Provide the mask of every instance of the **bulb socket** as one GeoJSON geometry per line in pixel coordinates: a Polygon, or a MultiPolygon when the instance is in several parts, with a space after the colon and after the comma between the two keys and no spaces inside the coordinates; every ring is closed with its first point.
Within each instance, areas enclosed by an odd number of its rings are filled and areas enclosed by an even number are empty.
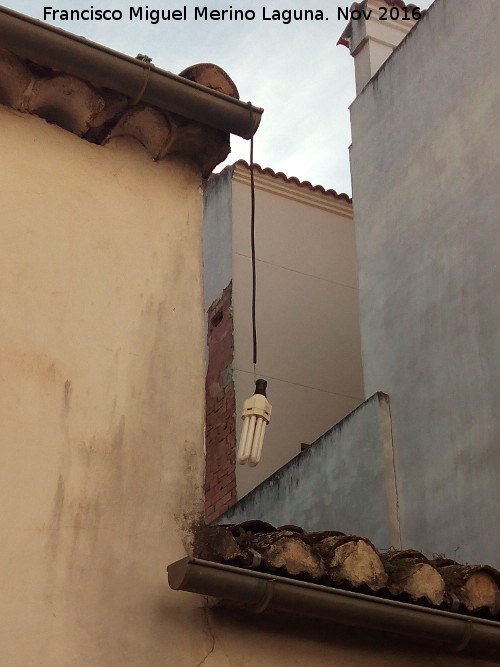
{"type": "Polygon", "coordinates": [[[259,394],[264,396],[267,397],[266,391],[267,385],[267,381],[263,379],[258,379],[256,382],[256,386],[254,394],[259,394]]]}

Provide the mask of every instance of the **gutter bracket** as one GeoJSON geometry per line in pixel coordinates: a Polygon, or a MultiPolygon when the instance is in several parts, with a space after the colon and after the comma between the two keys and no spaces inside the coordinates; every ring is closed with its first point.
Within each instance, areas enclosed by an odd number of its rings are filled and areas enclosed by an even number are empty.
{"type": "Polygon", "coordinates": [[[274,594],[275,584],[275,580],[266,580],[264,589],[262,597],[255,605],[249,605],[245,607],[253,613],[258,614],[264,612],[268,607],[274,594]]]}
{"type": "Polygon", "coordinates": [[[459,643],[450,647],[450,650],[454,652],[460,652],[464,650],[468,645],[472,637],[473,629],[473,624],[471,620],[467,620],[465,623],[464,630],[462,638],[459,643]]]}
{"type": "Polygon", "coordinates": [[[138,93],[130,103],[130,104],[134,106],[138,104],[142,98],[149,82],[151,70],[151,63],[147,63],[147,68],[144,69],[143,83],[138,93]]]}

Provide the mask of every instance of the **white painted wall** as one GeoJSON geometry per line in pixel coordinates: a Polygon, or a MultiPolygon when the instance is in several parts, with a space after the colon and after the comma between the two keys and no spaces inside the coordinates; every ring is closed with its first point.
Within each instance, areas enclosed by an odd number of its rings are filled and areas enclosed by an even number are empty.
{"type": "MultiPolygon", "coordinates": [[[[258,292],[257,301],[258,351],[257,375],[268,380],[268,397],[273,406],[272,418],[266,434],[261,462],[256,468],[237,466],[237,491],[240,498],[299,452],[301,442],[311,443],[361,403],[364,398],[362,380],[357,300],[358,296],[354,236],[350,205],[327,195],[275,179],[269,175],[256,174],[256,245],[258,292]]],[[[248,170],[238,165],[233,179],[232,198],[233,224],[233,294],[235,343],[234,374],[238,414],[244,402],[254,391],[251,325],[250,195],[248,170]]],[[[238,432],[242,421],[238,418],[238,432]]]]}
{"type": "Polygon", "coordinates": [[[472,3],[468,0],[437,0],[388,62],[354,102],[351,109],[353,142],[351,156],[354,207],[359,265],[361,323],[365,387],[368,394],[380,390],[390,395],[404,544],[429,552],[442,552],[463,562],[488,562],[499,567],[500,534],[496,527],[500,520],[500,412],[497,405],[500,392],[500,313],[497,294],[500,283],[499,168],[498,152],[500,93],[498,81],[500,54],[500,7],[497,0],[472,3]]]}
{"type": "Polygon", "coordinates": [[[388,58],[417,22],[410,8],[402,9],[397,6],[393,6],[383,0],[369,0],[364,4],[364,11],[355,8],[347,30],[350,34],[348,41],[351,54],[354,58],[355,64],[356,91],[358,95],[368,82],[382,66],[388,58]]]}

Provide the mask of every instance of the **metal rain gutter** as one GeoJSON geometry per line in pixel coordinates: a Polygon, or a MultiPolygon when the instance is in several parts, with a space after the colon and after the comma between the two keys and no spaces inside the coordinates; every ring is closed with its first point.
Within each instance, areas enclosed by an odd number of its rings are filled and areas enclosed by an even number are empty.
{"type": "Polygon", "coordinates": [[[332,588],[194,558],[187,557],[167,566],[169,585],[173,590],[182,590],[245,604],[249,610],[258,613],[268,609],[289,612],[292,608],[302,615],[333,621],[337,623],[412,636],[446,645],[450,650],[459,651],[469,647],[491,652],[500,652],[500,623],[483,619],[332,588]]]}
{"type": "Polygon", "coordinates": [[[90,82],[97,87],[108,88],[128,96],[134,105],[140,101],[166,111],[178,114],[195,121],[249,139],[256,133],[264,110],[171,73],[65,31],[6,8],[0,5],[0,47],[10,51],[20,57],[67,73],[90,82]]]}

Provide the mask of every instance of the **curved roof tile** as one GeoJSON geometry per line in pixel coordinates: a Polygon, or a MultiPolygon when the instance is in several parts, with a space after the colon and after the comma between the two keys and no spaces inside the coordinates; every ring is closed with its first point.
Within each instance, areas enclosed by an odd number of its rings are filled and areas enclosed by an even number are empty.
{"type": "Polygon", "coordinates": [[[276,528],[263,520],[252,520],[240,524],[212,525],[199,528],[195,535],[194,548],[197,558],[244,568],[257,569],[262,572],[319,583],[329,587],[362,592],[372,595],[496,621],[500,621],[500,572],[489,565],[463,565],[439,555],[428,558],[417,550],[378,550],[368,538],[336,531],[308,532],[299,527],[287,525],[276,528]]]}
{"type": "MultiPolygon", "coordinates": [[[[254,162],[254,169],[257,170],[260,174],[267,175],[287,183],[292,183],[300,187],[306,188],[312,191],[320,192],[326,195],[334,196],[336,199],[345,201],[348,203],[352,203],[352,198],[345,193],[338,193],[333,189],[327,189],[320,185],[314,185],[309,181],[301,181],[297,176],[288,176],[282,172],[275,172],[271,167],[264,167],[254,162]]],[[[247,161],[240,159],[232,166],[241,166],[250,169],[250,165],[247,161]]]]}

